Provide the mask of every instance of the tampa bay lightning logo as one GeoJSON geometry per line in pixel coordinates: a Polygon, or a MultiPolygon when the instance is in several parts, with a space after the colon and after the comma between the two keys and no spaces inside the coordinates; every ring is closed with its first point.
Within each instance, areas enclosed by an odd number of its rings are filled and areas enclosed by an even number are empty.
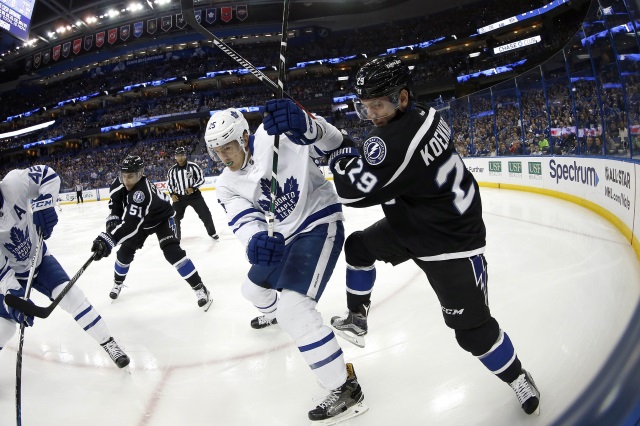
{"type": "Polygon", "coordinates": [[[141,203],[143,200],[144,202],[145,197],[144,193],[141,191],[137,191],[133,194],[133,198],[134,202],[139,203],[141,203]]]}
{"type": "Polygon", "coordinates": [[[363,148],[365,159],[369,164],[374,165],[378,165],[385,159],[387,150],[384,142],[380,137],[374,136],[364,141],[363,148]]]}
{"type": "Polygon", "coordinates": [[[24,261],[28,259],[31,252],[31,248],[32,246],[28,228],[24,232],[20,229],[12,226],[10,233],[11,243],[4,243],[4,247],[11,253],[12,253],[16,261],[24,261]]]}
{"type": "MultiPolygon", "coordinates": [[[[277,186],[274,214],[277,220],[282,221],[288,217],[293,211],[297,205],[300,195],[297,180],[291,176],[285,182],[284,187],[277,186]]],[[[270,209],[270,201],[271,197],[270,192],[270,181],[263,178],[260,183],[262,192],[264,198],[259,199],[258,202],[263,211],[268,212],[270,209]]]]}

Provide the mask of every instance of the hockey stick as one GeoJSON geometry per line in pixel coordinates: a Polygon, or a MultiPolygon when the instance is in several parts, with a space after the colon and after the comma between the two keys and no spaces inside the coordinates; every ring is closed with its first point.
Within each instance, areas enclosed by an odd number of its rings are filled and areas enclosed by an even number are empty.
{"type": "Polygon", "coordinates": [[[95,253],[93,253],[80,269],[71,279],[63,289],[60,294],[56,297],[50,305],[46,307],[40,307],[24,299],[22,299],[12,295],[5,296],[5,303],[9,306],[18,309],[28,315],[40,318],[47,318],[75,284],[79,278],[93,261],[95,257],[95,253]]]}
{"type": "MultiPolygon", "coordinates": [[[[268,228],[268,236],[273,236],[275,223],[275,213],[274,215],[278,186],[277,175],[279,150],[280,134],[274,135],[272,174],[270,185],[270,207],[266,217],[268,228]]],[[[280,51],[278,71],[278,90],[277,95],[280,100],[284,95],[284,83],[286,67],[286,51],[288,35],[288,27],[289,0],[284,0],[283,15],[282,29],[280,45],[280,51]]]]}
{"type": "MultiPolygon", "coordinates": [[[[195,14],[193,0],[180,0],[183,18],[193,29],[203,35],[216,46],[253,75],[270,89],[274,94],[279,95],[280,88],[277,82],[276,84],[266,75],[215,35],[207,29],[196,19],[195,14]]],[[[310,114],[312,114],[299,103],[289,94],[283,90],[282,96],[292,100],[301,108],[310,114]]],[[[282,21],[284,25],[288,20],[288,5],[289,1],[285,0],[287,21],[282,21]]],[[[285,32],[282,37],[286,37],[285,32]]]]}
{"type": "MultiPolygon", "coordinates": [[[[21,385],[22,363],[22,356],[24,340],[25,322],[23,321],[20,326],[19,341],[16,362],[16,386],[15,390],[16,402],[16,420],[17,426],[22,426],[21,411],[21,385]]],[[[19,300],[29,304],[27,301],[30,295],[34,274],[35,274],[36,264],[43,246],[43,236],[40,232],[38,236],[38,241],[35,253],[31,263],[31,268],[27,280],[24,299],[22,299],[12,295],[5,295],[5,302],[8,296],[14,297],[19,300]]],[[[23,310],[21,310],[25,317],[29,314],[23,310]]],[[[7,305],[12,306],[8,302],[7,305]]]]}

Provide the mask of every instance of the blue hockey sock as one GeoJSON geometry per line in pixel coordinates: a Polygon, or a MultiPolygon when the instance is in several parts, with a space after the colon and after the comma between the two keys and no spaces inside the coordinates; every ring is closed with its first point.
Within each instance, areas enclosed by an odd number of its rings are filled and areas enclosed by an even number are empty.
{"type": "Polygon", "coordinates": [[[347,296],[347,303],[349,310],[356,312],[360,311],[361,305],[370,305],[370,295],[375,282],[376,274],[375,266],[365,267],[355,267],[347,264],[346,278],[347,296]]]}
{"type": "Polygon", "coordinates": [[[500,334],[496,342],[489,351],[482,355],[478,356],[478,359],[494,374],[499,375],[507,369],[518,359],[514,348],[507,334],[500,329],[500,334]]]}

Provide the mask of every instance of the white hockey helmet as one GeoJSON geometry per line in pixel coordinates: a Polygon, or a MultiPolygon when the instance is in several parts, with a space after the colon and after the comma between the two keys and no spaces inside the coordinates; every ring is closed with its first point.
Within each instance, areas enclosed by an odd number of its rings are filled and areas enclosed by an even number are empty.
{"type": "Polygon", "coordinates": [[[207,147],[210,152],[212,148],[221,146],[233,141],[238,141],[243,147],[244,143],[243,135],[245,131],[249,134],[249,127],[248,123],[241,112],[233,107],[228,109],[216,112],[210,118],[207,125],[204,137],[207,147]]]}

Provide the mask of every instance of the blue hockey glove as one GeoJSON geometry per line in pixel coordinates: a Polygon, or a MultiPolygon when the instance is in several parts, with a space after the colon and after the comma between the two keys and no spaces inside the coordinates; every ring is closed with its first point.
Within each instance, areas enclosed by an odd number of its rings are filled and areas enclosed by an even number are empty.
{"type": "MultiPolygon", "coordinates": [[[[34,321],[34,317],[25,315],[23,312],[18,309],[8,306],[5,302],[4,307],[8,314],[19,324],[24,323],[27,327],[33,325],[34,321]]],[[[11,294],[17,297],[23,298],[25,294],[24,289],[16,290],[10,289],[7,294],[11,294]]]]}
{"type": "Polygon", "coordinates": [[[107,217],[106,226],[106,231],[107,233],[111,233],[121,222],[121,218],[119,216],[115,215],[111,215],[107,217]]]}
{"type": "Polygon", "coordinates": [[[53,228],[58,222],[58,216],[55,209],[55,204],[50,193],[41,195],[32,202],[33,218],[33,222],[38,230],[42,233],[44,239],[48,239],[51,235],[53,228]]]}
{"type": "Polygon", "coordinates": [[[360,155],[359,151],[355,147],[349,146],[345,146],[347,147],[342,147],[332,152],[329,158],[328,162],[330,169],[333,174],[337,174],[344,175],[347,162],[351,159],[359,157],[360,155]]]}
{"type": "Polygon", "coordinates": [[[310,115],[299,107],[290,99],[267,100],[265,107],[266,113],[263,119],[264,128],[269,135],[284,134],[294,143],[300,145],[308,145],[313,143],[322,138],[323,133],[322,129],[310,115]]]}
{"type": "Polygon", "coordinates": [[[94,240],[92,246],[91,251],[95,253],[94,260],[98,261],[105,257],[108,257],[116,243],[112,236],[108,233],[103,232],[94,240]]]}
{"type": "Polygon", "coordinates": [[[285,248],[285,242],[284,237],[281,233],[276,233],[271,237],[269,237],[267,231],[260,231],[252,236],[247,248],[247,255],[250,263],[254,265],[269,267],[274,265],[282,261],[285,248]]]}

